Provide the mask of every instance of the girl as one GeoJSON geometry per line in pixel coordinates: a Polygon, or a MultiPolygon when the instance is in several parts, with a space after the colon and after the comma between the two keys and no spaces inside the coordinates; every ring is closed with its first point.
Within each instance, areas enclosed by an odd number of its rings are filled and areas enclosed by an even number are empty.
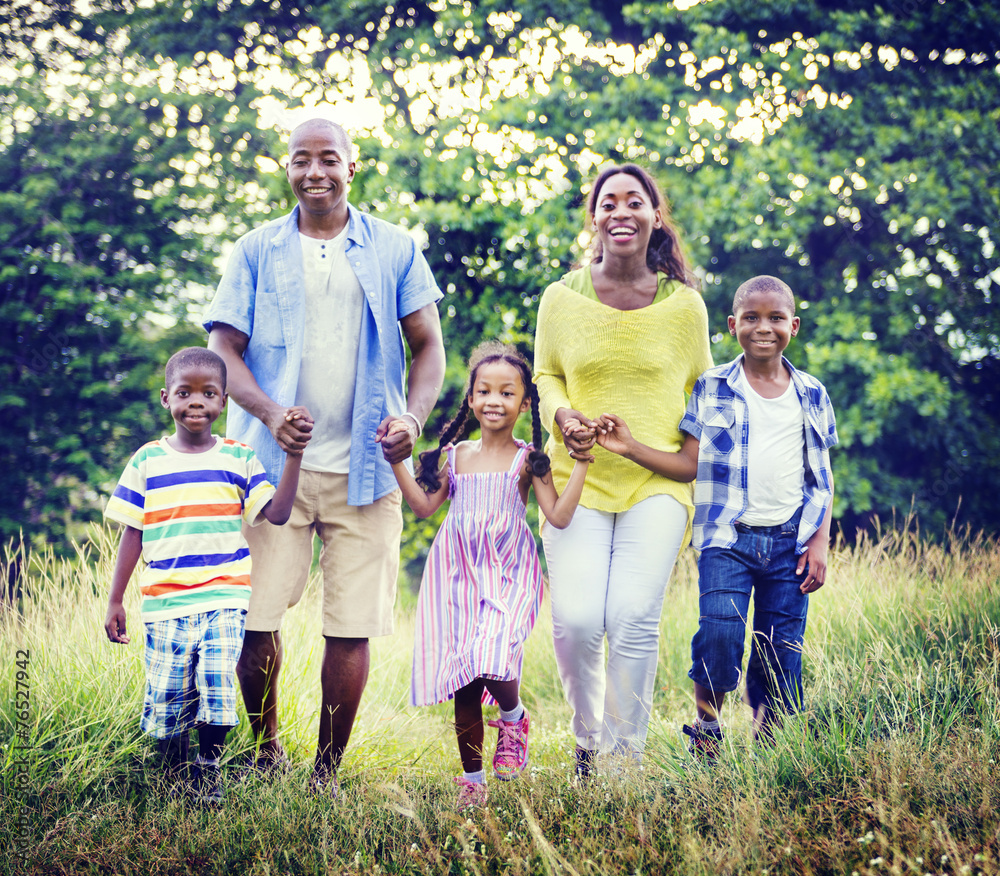
{"type": "Polygon", "coordinates": [[[541,432],[536,395],[527,360],[512,346],[493,341],[478,346],[469,361],[469,382],[458,414],[443,429],[438,447],[422,453],[416,480],[401,462],[392,467],[405,499],[418,517],[426,518],[450,498],[450,510],[430,549],[418,599],[411,703],[424,706],[454,698],[458,744],[464,775],[455,779],[461,785],[457,807],[482,806],[488,798],[482,761],[484,734],[482,703],[496,701],[500,708],[500,719],[488,722],[499,730],[492,772],[506,782],[519,776],[528,763],[529,715],[518,696],[524,644],[533,626],[541,600],[542,578],[534,540],[524,516],[530,486],[549,524],[560,529],[569,524],[581,494],[591,456],[580,454],[561,497],[554,489],[548,456],[540,450],[541,432]],[[533,446],[514,438],[513,430],[520,414],[532,410],[533,446]],[[482,436],[477,440],[465,440],[478,422],[482,436]],[[442,448],[447,453],[444,465],[438,470],[442,448]]]}

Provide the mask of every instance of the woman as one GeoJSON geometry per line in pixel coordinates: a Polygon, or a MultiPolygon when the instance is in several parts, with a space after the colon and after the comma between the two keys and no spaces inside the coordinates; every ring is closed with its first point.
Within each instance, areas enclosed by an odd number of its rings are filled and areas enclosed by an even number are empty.
{"type": "Polygon", "coordinates": [[[577,774],[589,776],[598,751],[625,752],[639,760],[646,742],[658,655],[659,623],[666,586],[677,555],[689,535],[692,510],[692,485],[675,482],[595,446],[596,418],[607,412],[623,417],[639,441],[662,450],[678,451],[684,438],[677,427],[696,378],[711,365],[706,307],[696,290],[666,203],[649,173],[634,164],[608,167],[594,181],[587,207],[595,236],[589,265],[573,271],[546,289],[539,306],[535,351],[535,370],[542,420],[553,436],[547,448],[558,487],[567,482],[575,454],[593,453],[596,457],[574,518],[566,530],[544,525],[542,536],[550,577],[555,652],[564,690],[573,711],[577,774]],[[604,665],[604,638],[608,640],[608,662],[604,665]]]}

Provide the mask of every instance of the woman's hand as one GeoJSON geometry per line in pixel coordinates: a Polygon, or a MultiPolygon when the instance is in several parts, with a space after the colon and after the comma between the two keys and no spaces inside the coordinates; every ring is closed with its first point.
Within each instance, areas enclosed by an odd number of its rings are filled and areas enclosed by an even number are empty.
{"type": "Polygon", "coordinates": [[[561,408],[556,411],[555,422],[560,431],[565,445],[571,457],[576,458],[593,460],[589,453],[596,440],[597,431],[593,422],[583,414],[578,411],[566,408],[561,408]]]}

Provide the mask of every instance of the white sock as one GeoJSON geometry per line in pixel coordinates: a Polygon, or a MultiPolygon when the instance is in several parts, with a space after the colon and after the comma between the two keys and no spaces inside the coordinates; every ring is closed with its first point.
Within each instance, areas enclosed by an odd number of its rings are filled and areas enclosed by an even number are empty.
{"type": "Polygon", "coordinates": [[[720,730],[720,723],[718,719],[712,720],[706,720],[699,717],[696,721],[696,726],[700,729],[712,732],[716,732],[720,730]]]}
{"type": "Polygon", "coordinates": [[[475,784],[485,784],[485,769],[474,772],[463,772],[463,776],[466,780],[475,784]]]}
{"type": "Polygon", "coordinates": [[[520,699],[513,710],[508,712],[500,708],[500,719],[507,723],[513,723],[518,721],[523,717],[524,709],[520,699]]]}

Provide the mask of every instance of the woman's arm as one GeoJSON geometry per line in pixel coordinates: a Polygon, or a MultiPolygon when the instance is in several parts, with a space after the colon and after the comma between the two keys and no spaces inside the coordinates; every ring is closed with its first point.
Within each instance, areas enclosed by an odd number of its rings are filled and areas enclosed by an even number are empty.
{"type": "Polygon", "coordinates": [[[551,472],[543,477],[534,476],[531,481],[539,507],[548,522],[558,529],[562,529],[569,525],[579,503],[590,462],[588,458],[577,458],[569,479],[561,495],[556,492],[551,472]]]}
{"type": "Polygon", "coordinates": [[[690,482],[696,478],[699,440],[688,434],[679,452],[673,452],[657,450],[636,440],[624,420],[614,414],[603,414],[597,420],[597,443],[609,451],[622,456],[653,472],[678,482],[690,482]]]}

